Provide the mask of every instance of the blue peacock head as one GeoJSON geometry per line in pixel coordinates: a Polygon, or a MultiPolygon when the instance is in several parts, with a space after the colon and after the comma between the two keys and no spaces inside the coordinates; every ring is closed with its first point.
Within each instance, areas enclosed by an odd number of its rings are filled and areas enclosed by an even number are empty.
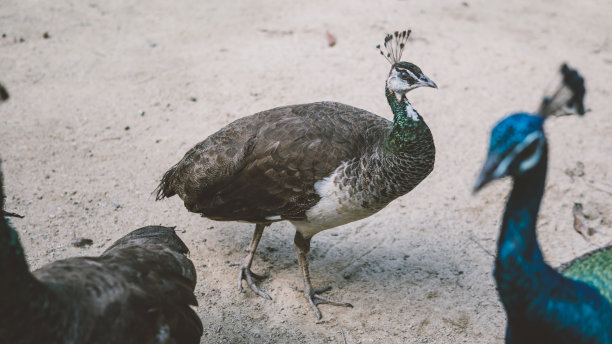
{"type": "Polygon", "coordinates": [[[508,116],[496,124],[492,130],[489,148],[485,163],[474,187],[475,193],[491,181],[507,176],[517,177],[522,175],[534,168],[540,162],[546,147],[546,139],[543,127],[546,117],[558,115],[561,110],[566,115],[569,108],[581,115],[585,112],[583,102],[585,93],[584,80],[577,71],[570,68],[565,64],[560,68],[563,79],[561,85],[552,96],[545,96],[537,114],[517,113],[508,116]]]}
{"type": "Polygon", "coordinates": [[[490,144],[486,161],[474,187],[475,192],[491,181],[507,176],[519,176],[532,169],[539,162],[545,147],[546,141],[543,129],[544,118],[540,116],[526,113],[516,113],[505,118],[497,124],[496,124],[491,133],[490,144]]]}

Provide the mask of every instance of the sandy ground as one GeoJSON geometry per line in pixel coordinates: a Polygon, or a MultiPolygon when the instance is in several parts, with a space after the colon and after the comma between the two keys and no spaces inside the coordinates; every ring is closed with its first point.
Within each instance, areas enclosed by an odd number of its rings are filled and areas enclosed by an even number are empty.
{"type": "Polygon", "coordinates": [[[61,1],[3,0],[0,6],[0,78],[13,96],[0,110],[0,144],[8,196],[7,209],[27,216],[13,222],[20,232],[32,269],[65,256],[97,255],[113,240],[140,226],[151,224],[174,225],[188,245],[198,270],[198,312],[206,328],[201,343],[447,343],[502,343],[505,319],[491,276],[496,237],[509,181],[499,182],[473,197],[470,191],[488,145],[488,132],[495,121],[511,111],[536,109],[544,89],[553,87],[558,65],[565,60],[580,69],[587,79],[587,117],[554,118],[546,125],[551,149],[548,184],[539,222],[540,239],[547,259],[554,265],[612,241],[612,125],[610,80],[612,76],[612,2],[605,0],[573,1],[449,1],[311,2],[267,1],[61,1]],[[292,243],[294,231],[288,224],[277,223],[265,231],[253,270],[271,274],[260,286],[274,298],[268,302],[248,290],[240,295],[235,288],[236,268],[229,265],[242,259],[254,227],[248,224],[212,221],[187,212],[178,198],[155,203],[151,194],[163,172],[182,157],[189,148],[234,119],[275,106],[329,100],[350,104],[392,118],[382,90],[389,66],[374,48],[389,30],[414,29],[403,58],[419,65],[439,86],[439,90],[421,89],[409,94],[414,105],[425,118],[434,135],[438,153],[434,172],[417,188],[372,217],[314,236],[310,258],[314,285],[333,285],[332,297],[353,303],[353,310],[322,305],[323,320],[318,322],[295,286],[302,285],[292,243]],[[572,203],[582,202],[594,235],[584,238],[573,229],[572,203]],[[86,249],[69,245],[73,237],[93,238],[94,245],[86,249]],[[327,46],[326,30],[338,39],[334,47],[327,46]]]}

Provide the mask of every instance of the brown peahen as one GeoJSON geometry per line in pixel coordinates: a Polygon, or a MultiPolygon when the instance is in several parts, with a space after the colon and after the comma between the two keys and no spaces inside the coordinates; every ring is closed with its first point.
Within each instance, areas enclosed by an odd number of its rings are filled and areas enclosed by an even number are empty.
{"type": "Polygon", "coordinates": [[[304,295],[319,319],[321,315],[317,305],[323,303],[353,307],[348,303],[334,301],[320,295],[331,288],[315,290],[311,283],[306,255],[309,251],[311,239],[318,232],[367,217],[379,211],[396,198],[408,193],[432,171],[434,165],[435,149],[432,135],[422,116],[413,108],[406,96],[409,91],[422,86],[437,88],[436,84],[424,74],[417,65],[399,60],[410,32],[405,31],[385,36],[386,55],[379,49],[392,65],[385,86],[385,94],[394,116],[393,122],[361,109],[334,102],[325,102],[279,107],[236,120],[210,136],[187,152],[183,158],[165,173],[156,191],[157,200],[178,194],[188,210],[214,220],[227,221],[247,221],[255,224],[255,232],[238,276],[238,289],[242,291],[242,279],[246,280],[251,289],[266,299],[272,299],[254,283],[252,279],[264,277],[251,272],[253,257],[265,227],[276,221],[289,220],[296,228],[294,244],[304,281],[304,295]]]}

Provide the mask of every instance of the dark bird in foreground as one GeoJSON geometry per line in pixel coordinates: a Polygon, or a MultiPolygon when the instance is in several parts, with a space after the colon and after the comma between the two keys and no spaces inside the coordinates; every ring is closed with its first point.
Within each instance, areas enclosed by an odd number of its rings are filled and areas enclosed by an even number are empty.
{"type": "MultiPolygon", "coordinates": [[[[189,251],[171,227],[149,226],[138,229],[118,240],[99,257],[82,257],[65,259],[51,263],[33,272],[29,271],[17,233],[4,216],[0,221],[0,326],[0,343],[163,343],[167,344],[198,343],[203,332],[202,323],[190,305],[198,305],[193,292],[196,282],[196,274],[193,263],[184,255],[189,251]]],[[[4,193],[2,185],[2,174],[0,170],[0,209],[4,204],[4,193]]]]}
{"type": "Polygon", "coordinates": [[[288,220],[296,227],[294,245],[304,281],[304,295],[319,319],[321,315],[317,305],[323,303],[342,306],[352,306],[347,303],[330,300],[321,294],[331,288],[316,290],[312,287],[306,255],[309,251],[311,238],[318,232],[367,217],[379,211],[396,198],[409,192],[431,172],[434,166],[435,148],[431,133],[423,119],[411,105],[406,96],[409,91],[422,86],[438,88],[415,64],[399,60],[410,31],[388,35],[385,40],[386,57],[392,64],[386,83],[385,94],[394,115],[393,122],[361,109],[334,102],[325,102],[281,107],[265,111],[234,121],[189,150],[182,159],[165,173],[156,191],[157,200],[178,194],[188,210],[214,220],[227,221],[243,221],[255,223],[255,232],[246,256],[240,267],[237,286],[241,292],[243,278],[254,292],[267,299],[272,299],[254,283],[253,278],[263,278],[251,271],[252,260],[265,227],[276,221],[288,220]]]}
{"type": "MultiPolygon", "coordinates": [[[[5,87],[1,84],[0,85],[0,103],[1,103],[8,100],[9,98],[9,94],[5,87]]],[[[1,212],[2,216],[13,217],[23,218],[24,216],[14,213],[5,211],[4,209],[1,209],[1,212]]]]}
{"type": "Polygon", "coordinates": [[[488,156],[475,187],[475,192],[493,180],[508,176],[512,177],[514,185],[504,213],[495,264],[494,274],[500,297],[507,314],[506,343],[573,343],[612,343],[612,311],[610,294],[612,290],[612,250],[605,248],[584,256],[564,266],[561,274],[549,266],[544,260],[536,236],[536,224],[540,203],[544,192],[548,149],[543,126],[546,118],[557,113],[563,104],[575,108],[579,114],[584,114],[583,99],[585,92],[583,78],[574,70],[562,65],[563,84],[552,97],[546,97],[538,114],[517,113],[505,118],[493,128],[488,156]]]}

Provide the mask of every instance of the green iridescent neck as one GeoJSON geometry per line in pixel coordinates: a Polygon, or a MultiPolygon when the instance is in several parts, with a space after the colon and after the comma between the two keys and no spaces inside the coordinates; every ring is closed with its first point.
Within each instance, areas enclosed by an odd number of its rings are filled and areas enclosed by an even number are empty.
{"type": "Polygon", "coordinates": [[[393,126],[386,139],[385,146],[386,150],[393,153],[408,148],[418,135],[420,132],[421,128],[426,127],[422,117],[415,111],[404,95],[399,101],[394,92],[386,88],[386,97],[394,115],[393,126]]]}

